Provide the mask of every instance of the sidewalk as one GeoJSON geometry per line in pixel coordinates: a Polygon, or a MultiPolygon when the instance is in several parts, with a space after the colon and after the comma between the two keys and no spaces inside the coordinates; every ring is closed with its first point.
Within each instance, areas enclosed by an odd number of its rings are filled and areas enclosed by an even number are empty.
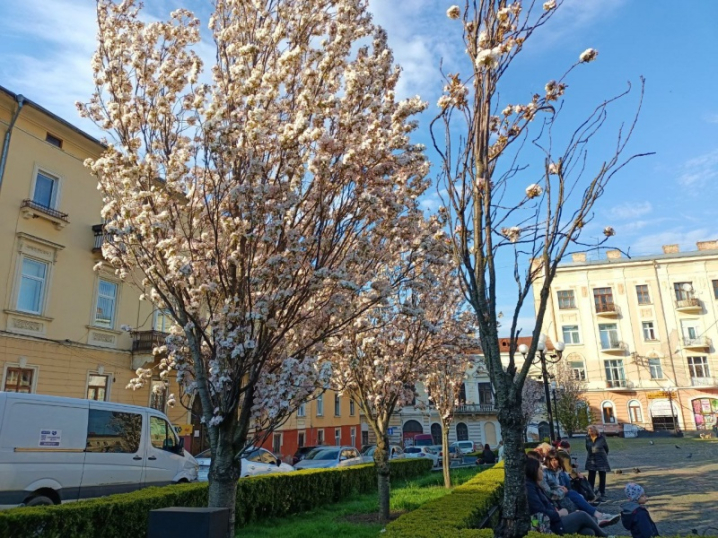
{"type": "MultiPolygon", "coordinates": [[[[609,437],[608,441],[610,449],[609,460],[613,472],[607,475],[607,502],[601,504],[599,510],[611,513],[620,513],[620,505],[624,500],[623,489],[628,482],[637,482],[643,486],[649,496],[648,508],[662,536],[691,534],[692,529],[697,529],[699,536],[709,527],[716,527],[707,530],[706,534],[718,536],[718,515],[715,510],[718,505],[718,440],[704,440],[688,438],[624,439],[609,437]],[[614,473],[620,469],[622,474],[614,473]]],[[[586,454],[582,438],[572,438],[572,455],[578,456],[579,468],[583,469],[586,454]]],[[[630,536],[620,523],[604,529],[610,534],[630,536]]]]}

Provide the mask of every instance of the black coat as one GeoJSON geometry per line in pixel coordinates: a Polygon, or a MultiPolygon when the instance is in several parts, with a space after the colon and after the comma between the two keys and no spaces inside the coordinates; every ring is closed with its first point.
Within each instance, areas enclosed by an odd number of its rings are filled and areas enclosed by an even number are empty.
{"type": "Polygon", "coordinates": [[[563,534],[564,532],[562,521],[560,515],[539,485],[527,478],[525,483],[530,514],[542,513],[549,517],[552,532],[555,534],[563,534]]]}
{"type": "Polygon", "coordinates": [[[588,434],[586,437],[586,443],[587,457],[585,465],[585,469],[591,471],[602,471],[609,472],[611,469],[608,460],[609,447],[604,435],[599,433],[598,437],[593,442],[588,434]]]}

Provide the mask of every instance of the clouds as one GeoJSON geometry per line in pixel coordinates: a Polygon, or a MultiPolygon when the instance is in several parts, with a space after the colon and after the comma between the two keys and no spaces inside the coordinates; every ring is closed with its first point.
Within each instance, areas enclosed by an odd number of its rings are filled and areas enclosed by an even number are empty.
{"type": "Polygon", "coordinates": [[[653,209],[652,204],[648,201],[636,203],[625,202],[608,209],[608,216],[615,220],[621,220],[634,219],[649,214],[653,209]]]}
{"type": "Polygon", "coordinates": [[[662,252],[660,248],[664,245],[675,244],[679,244],[682,251],[692,251],[696,250],[696,243],[700,241],[710,240],[718,238],[718,225],[714,224],[710,224],[696,229],[689,229],[683,227],[640,236],[633,244],[631,248],[631,255],[657,254],[662,252]]]}
{"type": "Polygon", "coordinates": [[[682,168],[682,172],[678,179],[679,183],[685,187],[701,187],[718,178],[718,148],[707,153],[691,159],[685,162],[682,168]]]}

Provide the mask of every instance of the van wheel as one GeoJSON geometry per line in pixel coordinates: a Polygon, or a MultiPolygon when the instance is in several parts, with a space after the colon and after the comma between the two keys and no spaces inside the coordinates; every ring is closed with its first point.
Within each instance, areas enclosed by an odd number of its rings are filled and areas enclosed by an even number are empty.
{"type": "Polygon", "coordinates": [[[29,501],[24,504],[27,506],[45,506],[54,505],[53,501],[49,498],[43,495],[39,495],[32,497],[29,501]]]}

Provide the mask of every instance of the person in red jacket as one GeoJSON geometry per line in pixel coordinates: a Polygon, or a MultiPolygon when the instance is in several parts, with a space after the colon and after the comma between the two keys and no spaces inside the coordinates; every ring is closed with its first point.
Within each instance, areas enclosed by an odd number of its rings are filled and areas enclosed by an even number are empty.
{"type": "Polygon", "coordinates": [[[643,487],[635,483],[628,483],[625,488],[625,493],[629,501],[621,505],[621,520],[624,527],[631,532],[632,538],[651,538],[659,535],[658,530],[649,513],[645,505],[647,502],[648,498],[643,487]]]}

